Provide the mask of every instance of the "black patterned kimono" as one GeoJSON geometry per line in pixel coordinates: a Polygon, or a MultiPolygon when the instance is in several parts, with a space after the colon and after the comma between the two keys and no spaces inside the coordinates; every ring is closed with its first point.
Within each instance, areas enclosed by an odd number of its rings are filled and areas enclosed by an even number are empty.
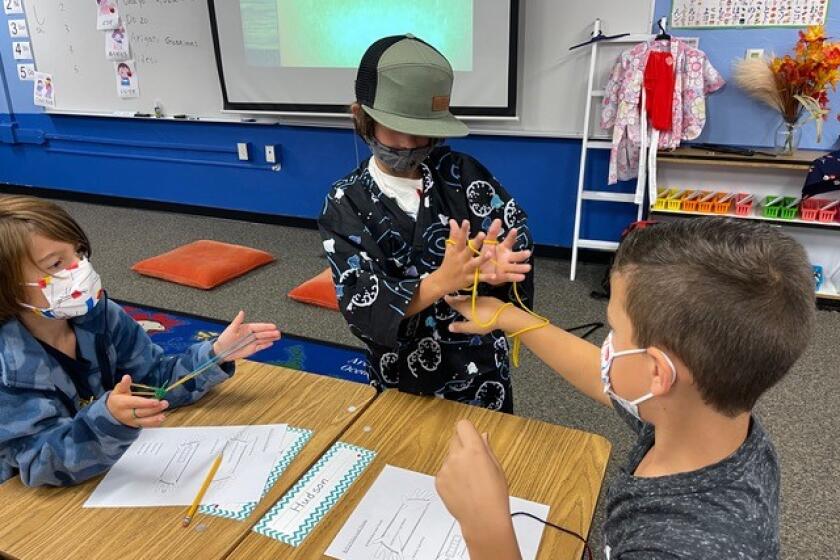
{"type": "MultiPolygon", "coordinates": [[[[391,199],[383,194],[368,171],[368,161],[332,186],[319,221],[324,248],[332,268],[340,309],[353,333],[368,346],[370,382],[379,389],[394,387],[409,393],[436,396],[510,413],[513,409],[508,342],[501,330],[482,336],[450,333],[447,326],[461,317],[442,299],[416,315],[406,318],[405,313],[421,280],[441,265],[449,232],[449,219],[471,221],[470,236],[486,230],[496,217],[503,221],[503,234],[515,226],[519,231],[514,250],[534,248],[525,213],[487,170],[477,160],[444,147],[435,149],[422,165],[423,190],[416,222],[391,199]]],[[[514,301],[511,284],[494,287],[482,283],[479,287],[480,295],[493,295],[507,301],[514,301]]],[[[517,289],[527,307],[533,307],[533,269],[517,289]]]]}

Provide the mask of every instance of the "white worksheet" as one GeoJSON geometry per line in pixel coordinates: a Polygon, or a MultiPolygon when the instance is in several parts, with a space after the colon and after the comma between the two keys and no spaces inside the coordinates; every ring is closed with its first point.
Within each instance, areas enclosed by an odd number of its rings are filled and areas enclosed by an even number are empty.
{"type": "MultiPolygon", "coordinates": [[[[448,512],[434,487],[434,477],[387,464],[324,554],[339,560],[467,560],[469,556],[458,524],[448,512]]],[[[532,560],[536,557],[544,527],[542,523],[523,516],[516,516],[513,522],[523,560],[532,560]]],[[[524,511],[546,520],[550,506],[517,498],[510,497],[511,512],[524,511]]]]}
{"type": "Polygon", "coordinates": [[[191,504],[218,454],[223,451],[223,459],[210,487],[202,500],[202,504],[228,504],[259,500],[270,472],[285,450],[287,425],[282,424],[271,425],[164,428],[143,429],[138,438],[105,476],[85,504],[86,508],[109,507],[187,506],[191,504]]]}

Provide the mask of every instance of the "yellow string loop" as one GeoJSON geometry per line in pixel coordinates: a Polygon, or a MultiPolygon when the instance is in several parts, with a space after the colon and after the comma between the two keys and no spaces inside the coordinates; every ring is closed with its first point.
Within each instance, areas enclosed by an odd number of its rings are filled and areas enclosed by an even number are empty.
{"type": "MultiPolygon", "coordinates": [[[[521,347],[520,335],[542,328],[550,324],[549,319],[536,313],[525,305],[518,292],[518,283],[513,281],[513,292],[519,307],[535,318],[539,319],[539,323],[526,327],[507,336],[513,340],[511,357],[514,367],[519,367],[520,362],[519,358],[521,347]]],[[[479,321],[476,313],[479,281],[479,272],[477,268],[474,272],[474,278],[471,290],[471,320],[483,329],[490,328],[497,323],[499,317],[504,310],[514,305],[510,302],[506,302],[498,308],[488,322],[484,323],[479,321]]],[[[482,253],[472,245],[472,240],[468,240],[467,246],[477,256],[482,253]]],[[[483,243],[490,245],[499,245],[498,240],[485,239],[483,243]]],[[[450,238],[446,240],[446,245],[457,245],[456,241],[450,238]]],[[[492,264],[499,265],[495,259],[491,259],[492,264]]]]}

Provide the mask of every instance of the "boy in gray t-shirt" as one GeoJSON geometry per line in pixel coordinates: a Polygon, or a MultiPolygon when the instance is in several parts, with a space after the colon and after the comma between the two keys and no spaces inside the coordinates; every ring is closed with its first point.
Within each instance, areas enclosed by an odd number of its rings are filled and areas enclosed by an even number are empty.
{"type": "MultiPolygon", "coordinates": [[[[600,349],[552,325],[522,334],[522,342],[579,390],[602,404],[612,406],[639,436],[626,464],[607,490],[604,557],[609,560],[664,559],[776,559],[780,557],[778,532],[779,470],[777,454],[758,420],[750,413],[759,397],[787,373],[808,344],[814,321],[814,291],[811,268],[803,248],[791,238],[766,225],[719,218],[706,218],[661,224],[630,233],[617,251],[611,278],[612,292],[607,314],[612,331],[600,349]]],[[[510,516],[508,491],[503,472],[488,443],[467,420],[457,424],[449,454],[437,477],[437,490],[460,525],[472,560],[520,558],[510,516]]],[[[452,324],[454,331],[479,333],[502,303],[491,298],[478,298],[476,320],[452,324]]],[[[520,309],[505,309],[494,328],[514,333],[531,325],[534,319],[520,309]]],[[[449,297],[448,302],[466,318],[472,318],[469,300],[449,297]]]]}
{"type": "Polygon", "coordinates": [[[746,440],[734,453],[717,463],[694,471],[653,478],[645,478],[632,475],[654,444],[654,427],[638,420],[619,406],[613,406],[618,413],[639,436],[627,461],[611,484],[606,497],[607,512],[604,533],[611,559],[655,559],[698,558],[721,559],[779,559],[778,506],[780,480],[778,459],[773,445],[757,418],[752,418],[746,440]]]}

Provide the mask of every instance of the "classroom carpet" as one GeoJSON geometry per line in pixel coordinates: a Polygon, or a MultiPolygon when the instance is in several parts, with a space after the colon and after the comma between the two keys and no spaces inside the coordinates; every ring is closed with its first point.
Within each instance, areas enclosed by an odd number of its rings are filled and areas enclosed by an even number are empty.
{"type": "MultiPolygon", "coordinates": [[[[82,224],[93,244],[92,260],[112,298],[203,316],[231,320],[240,309],[246,311],[246,320],[276,322],[284,332],[361,349],[361,342],[353,336],[339,313],[294,302],[285,296],[293,288],[326,268],[319,234],[315,230],[74,202],[59,202],[82,224]],[[198,239],[210,239],[246,245],[270,252],[279,260],[209,292],[139,276],[130,270],[133,263],[198,239]]],[[[782,469],[780,528],[783,558],[816,559],[840,557],[840,488],[837,481],[840,462],[840,361],[840,312],[820,311],[811,345],[786,378],[764,396],[755,410],[778,450],[782,469]]],[[[524,349],[521,367],[512,374],[515,414],[600,434],[612,443],[612,452],[590,536],[597,557],[602,557],[603,494],[625,461],[634,436],[612,410],[594,404],[524,349]]],[[[535,268],[536,310],[558,325],[567,326],[605,320],[606,301],[590,298],[590,293],[599,286],[605,270],[604,265],[582,262],[575,282],[569,282],[569,260],[537,257],[535,268]]],[[[601,328],[590,340],[600,345],[606,330],[601,328]]],[[[265,196],[295,196],[290,192],[277,192],[265,196]]]]}
{"type": "MultiPolygon", "coordinates": [[[[249,360],[332,377],[364,384],[368,384],[367,361],[364,352],[352,347],[299,336],[284,332],[280,340],[271,347],[252,355],[249,360]]],[[[154,343],[161,347],[166,355],[177,355],[186,351],[188,347],[196,343],[216,339],[229,323],[216,319],[123,301],[117,301],[133,319],[141,325],[154,343]]]]}

